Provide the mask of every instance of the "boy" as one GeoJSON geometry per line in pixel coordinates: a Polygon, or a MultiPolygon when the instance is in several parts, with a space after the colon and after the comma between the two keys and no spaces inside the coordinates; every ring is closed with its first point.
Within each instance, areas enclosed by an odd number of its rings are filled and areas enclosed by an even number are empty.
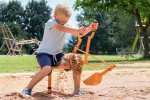
{"type": "MultiPolygon", "coordinates": [[[[50,67],[54,66],[58,66],[60,65],[60,61],[63,56],[64,58],[64,54],[62,53],[62,49],[65,42],[66,34],[66,33],[70,33],[74,36],[78,36],[79,35],[83,36],[85,35],[94,29],[97,29],[98,25],[99,24],[91,23],[92,24],[88,27],[84,27],[77,29],[71,28],[65,25],[71,16],[71,12],[68,5],[66,4],[58,4],[55,9],[54,14],[54,19],[48,20],[46,24],[45,25],[44,33],[42,41],[39,47],[36,52],[36,57],[38,62],[41,67],[41,69],[32,79],[26,88],[22,91],[22,95],[25,96],[31,96],[32,88],[41,80],[46,76],[49,74],[51,74],[52,68],[50,67]]],[[[77,75],[74,73],[73,72],[74,86],[74,94],[81,95],[85,93],[80,90],[80,80],[81,74],[77,75]]],[[[66,67],[64,66],[59,66],[61,67],[66,67]]]]}

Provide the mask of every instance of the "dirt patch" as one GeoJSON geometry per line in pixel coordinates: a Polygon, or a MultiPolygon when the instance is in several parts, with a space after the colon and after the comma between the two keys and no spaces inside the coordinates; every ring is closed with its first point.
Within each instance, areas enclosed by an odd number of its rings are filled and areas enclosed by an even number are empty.
{"type": "MultiPolygon", "coordinates": [[[[52,84],[53,89],[55,92],[51,94],[47,94],[47,77],[45,78],[39,83],[34,87],[32,97],[30,98],[26,98],[21,96],[21,92],[24,87],[28,84],[32,77],[33,77],[34,73],[16,73],[0,74],[0,100],[50,100],[61,100],[65,99],[72,100],[119,100],[150,100],[150,69],[117,69],[119,70],[114,69],[114,70],[110,72],[103,76],[103,80],[102,81],[99,85],[93,86],[88,86],[82,83],[81,81],[81,88],[84,92],[85,90],[85,95],[80,96],[76,95],[72,95],[73,89],[73,84],[72,75],[71,71],[66,73],[67,77],[67,80],[65,80],[63,93],[58,89],[57,82],[57,74],[60,72],[53,72],[52,75],[53,75],[52,84]]],[[[82,81],[89,76],[94,73],[96,72],[94,71],[84,71],[82,75],[82,81]]]]}

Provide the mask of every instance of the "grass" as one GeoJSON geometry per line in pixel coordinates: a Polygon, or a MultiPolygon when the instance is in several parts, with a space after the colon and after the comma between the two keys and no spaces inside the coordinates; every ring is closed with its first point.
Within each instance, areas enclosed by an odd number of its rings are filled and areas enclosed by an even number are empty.
{"type": "Polygon", "coordinates": [[[0,56],[0,72],[2,73],[6,72],[4,73],[9,72],[32,72],[38,70],[34,67],[38,65],[36,61],[35,56],[0,56]]]}
{"type": "MultiPolygon", "coordinates": [[[[33,72],[39,70],[34,67],[38,65],[36,60],[35,56],[31,55],[26,55],[28,56],[0,56],[0,73],[9,73],[13,72],[11,73],[22,72],[33,72]]],[[[116,64],[117,63],[121,63],[126,61],[126,59],[127,58],[116,55],[93,55],[96,57],[103,60],[107,61],[107,62],[116,64]]],[[[146,63],[150,61],[150,60],[144,59],[139,55],[134,55],[134,58],[131,57],[130,56],[128,61],[133,62],[137,62],[146,63]]],[[[104,63],[101,63],[98,61],[90,57],[89,57],[88,61],[93,64],[96,64],[104,66],[105,68],[108,67],[102,64],[104,63]]],[[[97,68],[91,66],[85,65],[84,68],[84,70],[97,70],[97,68]]],[[[150,68],[150,66],[147,67],[150,68]]],[[[118,66],[117,68],[119,68],[118,66]]]]}
{"type": "MultiPolygon", "coordinates": [[[[139,63],[149,63],[150,59],[146,59],[142,58],[142,56],[138,54],[134,55],[131,57],[130,55],[127,61],[127,58],[125,56],[115,55],[93,55],[96,57],[109,63],[116,64],[130,64],[128,63],[133,64],[139,62],[137,63],[141,62],[139,63]]],[[[104,65],[104,64],[99,62],[99,61],[96,60],[91,57],[90,56],[88,61],[93,64],[100,65],[101,66],[102,64],[103,68],[108,68],[109,66],[104,65]]],[[[84,70],[96,70],[101,68],[95,68],[92,66],[90,66],[86,65],[85,67],[84,65],[84,70]]],[[[119,66],[116,66],[116,68],[120,68],[119,69],[123,67],[119,66]]],[[[143,68],[150,68],[150,66],[146,66],[143,68]]],[[[130,68],[126,66],[125,66],[122,68],[130,68]]]]}

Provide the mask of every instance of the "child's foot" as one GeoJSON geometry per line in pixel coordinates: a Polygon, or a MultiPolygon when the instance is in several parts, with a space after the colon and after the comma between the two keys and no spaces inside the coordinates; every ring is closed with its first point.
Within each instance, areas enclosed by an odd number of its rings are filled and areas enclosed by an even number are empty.
{"type": "Polygon", "coordinates": [[[31,95],[32,90],[27,88],[25,88],[24,90],[23,88],[22,95],[26,97],[30,97],[31,95]]]}
{"type": "Polygon", "coordinates": [[[77,90],[75,90],[73,94],[78,95],[84,95],[85,93],[85,92],[79,89],[77,90]]]}

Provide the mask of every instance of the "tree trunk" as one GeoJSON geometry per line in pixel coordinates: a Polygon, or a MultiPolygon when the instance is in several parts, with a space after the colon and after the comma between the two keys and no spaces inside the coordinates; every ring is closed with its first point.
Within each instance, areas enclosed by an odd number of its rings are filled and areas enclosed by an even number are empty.
{"type": "Polygon", "coordinates": [[[143,57],[146,58],[150,58],[150,57],[149,50],[150,52],[149,43],[149,38],[147,37],[149,37],[147,33],[147,28],[148,30],[147,26],[143,26],[142,22],[139,11],[137,10],[139,9],[135,9],[134,14],[136,18],[140,28],[140,33],[141,35],[141,32],[144,37],[143,41],[144,43],[144,53],[143,57]]]}
{"type": "Polygon", "coordinates": [[[145,46],[144,52],[144,56],[143,54],[144,58],[150,58],[149,50],[150,52],[149,43],[149,38],[147,37],[149,37],[147,33],[148,32],[145,32],[143,41],[144,43],[144,48],[145,46]]]}

